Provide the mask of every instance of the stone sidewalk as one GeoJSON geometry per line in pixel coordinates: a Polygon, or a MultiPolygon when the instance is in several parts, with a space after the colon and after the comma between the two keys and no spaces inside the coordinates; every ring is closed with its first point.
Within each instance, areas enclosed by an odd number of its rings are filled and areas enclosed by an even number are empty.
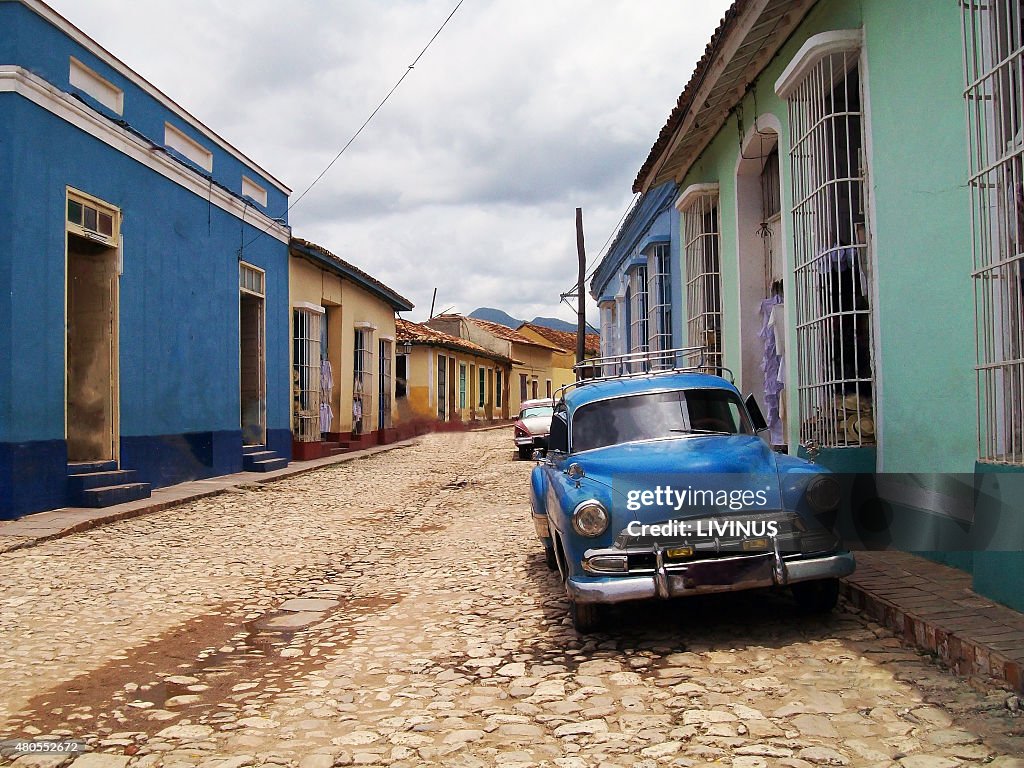
{"type": "Polygon", "coordinates": [[[222,493],[238,487],[260,483],[269,483],[301,475],[324,467],[355,460],[416,444],[418,437],[402,441],[308,461],[293,462],[283,469],[267,472],[243,472],[182,483],[152,490],[152,497],[105,508],[89,508],[67,507],[29,515],[12,521],[0,521],[0,553],[11,551],[87,530],[104,524],[164,510],[171,507],[222,493]]]}

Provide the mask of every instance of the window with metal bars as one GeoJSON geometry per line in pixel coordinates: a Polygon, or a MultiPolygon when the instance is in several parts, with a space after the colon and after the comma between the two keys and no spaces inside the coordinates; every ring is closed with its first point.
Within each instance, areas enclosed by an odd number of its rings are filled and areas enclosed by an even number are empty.
{"type": "Polygon", "coordinates": [[[865,199],[866,158],[863,149],[863,119],[858,48],[824,54],[787,93],[791,144],[789,156],[794,240],[797,380],[801,442],[833,447],[869,445],[875,443],[870,285],[871,260],[866,235],[865,199]]]}
{"type": "Polygon", "coordinates": [[[312,309],[296,308],[293,312],[293,430],[295,440],[299,442],[314,442],[321,440],[320,420],[321,382],[321,341],[322,315],[312,309]]]}
{"type": "Polygon", "coordinates": [[[702,347],[706,364],[716,368],[722,365],[721,340],[721,314],[720,237],[718,219],[718,198],[716,194],[695,194],[682,210],[684,233],[684,246],[686,266],[686,316],[688,347],[702,347]]]}
{"type": "Polygon", "coordinates": [[[371,330],[357,328],[354,332],[353,381],[353,409],[352,430],[353,434],[361,434],[367,431],[367,427],[371,425],[373,415],[371,411],[373,386],[372,348],[370,347],[371,335],[371,330]]]}
{"type": "MultiPolygon", "coordinates": [[[[648,262],[650,309],[649,317],[650,347],[652,351],[664,351],[672,348],[671,331],[671,285],[669,243],[659,243],[654,246],[650,254],[648,262]]],[[[662,365],[671,365],[671,361],[662,361],[662,365]]]]}
{"type": "Polygon", "coordinates": [[[477,406],[482,409],[485,406],[486,386],[486,369],[482,366],[478,366],[478,397],[477,406]]]}
{"type": "Polygon", "coordinates": [[[379,398],[378,429],[384,429],[392,427],[392,342],[388,340],[379,340],[379,357],[378,363],[379,383],[379,398]]]}
{"type": "Polygon", "coordinates": [[[1024,113],[1024,9],[1021,0],[987,0],[983,2],[962,2],[967,130],[970,145],[969,184],[972,204],[973,272],[976,311],[979,459],[984,462],[1024,465],[1024,113]]]}
{"type": "MultiPolygon", "coordinates": [[[[600,331],[600,348],[602,357],[608,357],[620,353],[617,342],[618,333],[617,322],[616,302],[613,300],[601,302],[600,309],[601,326],[600,331]]],[[[602,375],[612,375],[615,370],[615,366],[607,363],[602,370],[602,375]]]]}
{"type": "MultiPolygon", "coordinates": [[[[630,286],[629,291],[630,298],[629,353],[645,352],[649,350],[649,326],[648,322],[649,306],[647,266],[641,264],[633,268],[629,275],[630,286]]],[[[646,369],[647,362],[630,364],[634,370],[646,369]]]]}
{"type": "Polygon", "coordinates": [[[449,415],[448,408],[447,369],[448,369],[446,356],[442,354],[438,354],[437,361],[437,408],[438,418],[441,422],[447,420],[449,415]]]}

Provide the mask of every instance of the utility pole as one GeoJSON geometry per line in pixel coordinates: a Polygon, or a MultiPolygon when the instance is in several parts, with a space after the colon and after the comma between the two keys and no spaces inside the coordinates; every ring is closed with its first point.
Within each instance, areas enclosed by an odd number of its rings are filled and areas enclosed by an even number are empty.
{"type": "Polygon", "coordinates": [[[578,257],[578,272],[577,295],[578,302],[577,341],[576,359],[578,364],[583,362],[585,355],[586,318],[585,313],[585,293],[584,286],[586,267],[586,257],[585,253],[582,208],[576,207],[576,234],[578,257]]]}
{"type": "Polygon", "coordinates": [[[430,313],[430,318],[432,319],[434,315],[434,309],[436,300],[437,290],[436,286],[433,291],[433,295],[431,304],[430,313]]]}

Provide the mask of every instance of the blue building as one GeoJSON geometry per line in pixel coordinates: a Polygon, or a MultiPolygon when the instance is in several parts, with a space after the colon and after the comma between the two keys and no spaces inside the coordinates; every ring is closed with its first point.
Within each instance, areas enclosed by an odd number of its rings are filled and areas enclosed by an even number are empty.
{"type": "Polygon", "coordinates": [[[673,282],[679,280],[678,269],[672,268],[678,261],[680,250],[679,218],[672,206],[678,189],[674,183],[666,183],[642,195],[627,215],[610,247],[594,273],[590,287],[591,295],[598,304],[600,315],[601,356],[605,357],[639,352],[665,350],[682,346],[683,330],[681,326],[681,289],[673,282]]]}
{"type": "Polygon", "coordinates": [[[39,0],[0,0],[0,515],[1,519],[69,505],[103,505],[147,495],[150,487],[285,463],[290,455],[288,249],[287,204],[289,189],[39,0]]]}

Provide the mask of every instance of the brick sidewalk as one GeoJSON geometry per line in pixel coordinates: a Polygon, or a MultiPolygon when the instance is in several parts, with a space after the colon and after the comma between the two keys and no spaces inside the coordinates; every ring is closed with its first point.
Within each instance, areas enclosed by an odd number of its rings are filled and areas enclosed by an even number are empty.
{"type": "Polygon", "coordinates": [[[991,677],[1006,683],[1018,693],[1024,693],[1024,614],[983,598],[971,590],[971,574],[904,552],[857,552],[857,571],[843,582],[842,591],[851,604],[901,636],[905,642],[935,654],[957,674],[991,677]]]}

